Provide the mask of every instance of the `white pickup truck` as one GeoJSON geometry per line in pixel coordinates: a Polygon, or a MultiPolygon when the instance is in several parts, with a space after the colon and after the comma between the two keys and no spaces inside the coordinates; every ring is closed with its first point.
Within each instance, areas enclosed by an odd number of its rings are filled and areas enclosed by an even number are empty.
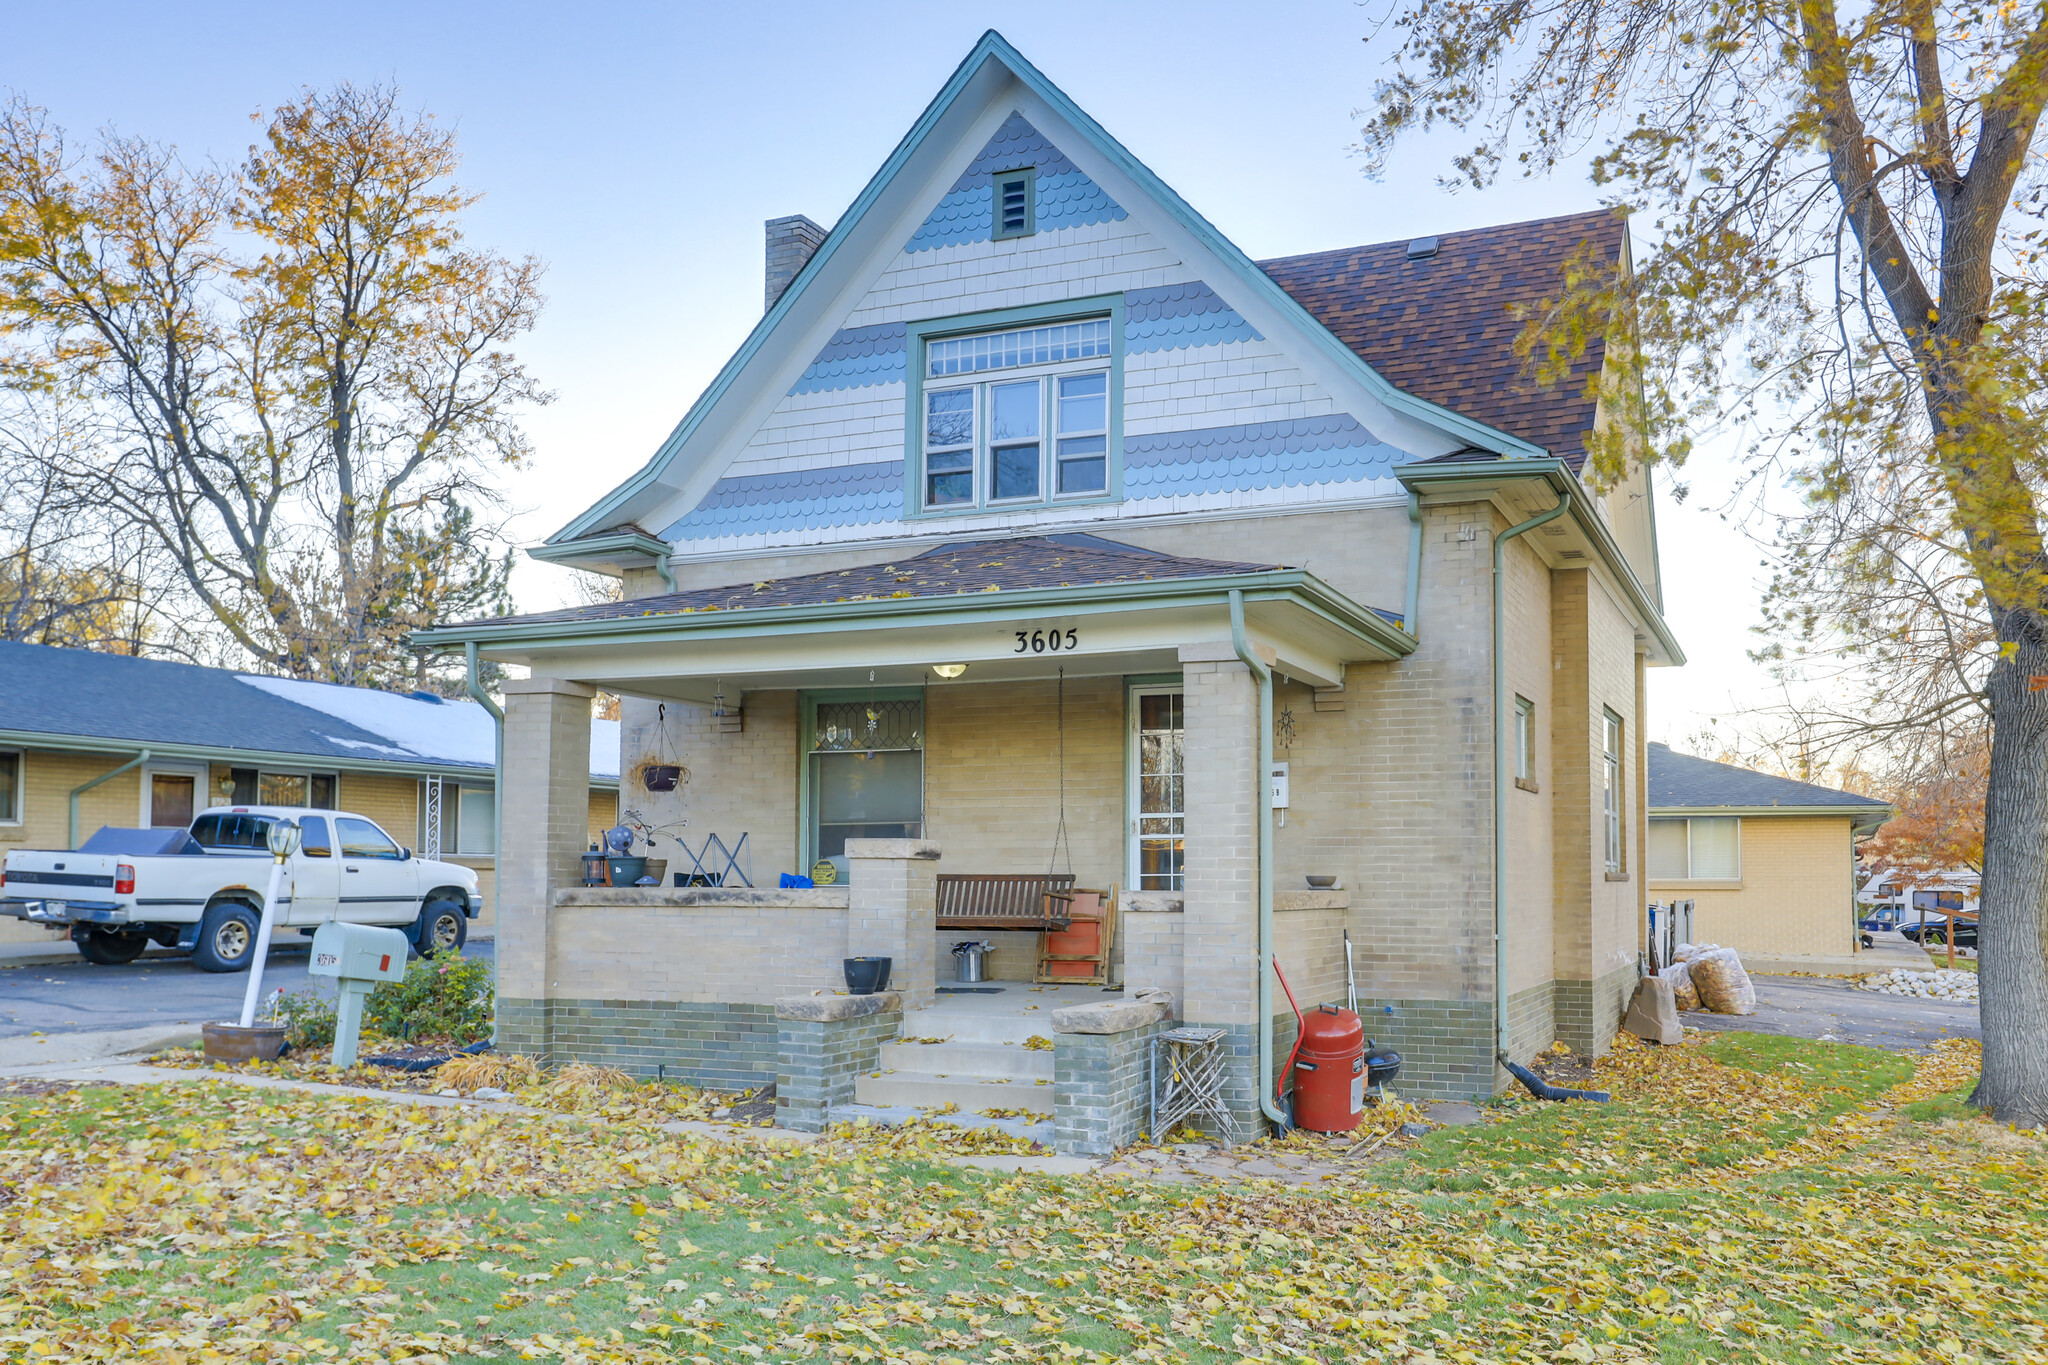
{"type": "Polygon", "coordinates": [[[249,967],[271,868],[266,836],[273,822],[283,817],[299,821],[301,846],[292,858],[276,925],[311,935],[319,924],[334,920],[403,927],[422,955],[457,949],[466,941],[467,922],[481,911],[476,872],[458,865],[416,857],[367,817],[335,810],[266,806],[214,808],[194,820],[188,831],[102,829],[76,851],[8,851],[0,881],[0,913],[66,931],[87,960],[105,965],[133,961],[151,943],[190,950],[202,971],[233,972],[249,967]]]}

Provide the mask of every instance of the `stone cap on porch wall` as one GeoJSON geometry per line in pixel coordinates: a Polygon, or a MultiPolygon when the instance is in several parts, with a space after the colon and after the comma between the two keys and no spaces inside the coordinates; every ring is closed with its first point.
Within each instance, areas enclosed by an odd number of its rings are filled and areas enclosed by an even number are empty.
{"type": "MultiPolygon", "coordinates": [[[[1274,908],[1276,912],[1324,909],[1348,909],[1350,905],[1349,891],[1341,889],[1322,890],[1275,890],[1274,895],[1274,908]]],[[[1123,896],[1119,908],[1125,913],[1158,913],[1175,914],[1184,912],[1185,900],[1181,893],[1133,892],[1123,896]]]]}
{"type": "Polygon", "coordinates": [[[846,887],[803,888],[787,890],[759,888],[705,888],[570,886],[556,890],[551,903],[556,907],[667,908],[713,907],[721,908],[748,907],[847,911],[850,896],[846,887]]]}
{"type": "Polygon", "coordinates": [[[508,679],[501,684],[501,693],[505,695],[561,695],[575,697],[595,697],[595,687],[561,678],[542,676],[533,676],[525,679],[508,679]]]}
{"type": "Polygon", "coordinates": [[[827,994],[778,998],[775,1003],[776,1018],[796,1021],[834,1022],[898,1011],[901,1007],[901,996],[892,990],[864,996],[827,994]]]}
{"type": "Polygon", "coordinates": [[[1161,989],[1140,989],[1133,998],[1076,1005],[1052,1011],[1050,1020],[1053,1031],[1060,1033],[1104,1035],[1128,1032],[1174,1018],[1175,1001],[1171,993],[1161,989]]]}
{"type": "Polygon", "coordinates": [[[942,857],[940,846],[930,841],[914,839],[848,839],[845,844],[845,856],[849,859],[938,860],[942,857]]]}

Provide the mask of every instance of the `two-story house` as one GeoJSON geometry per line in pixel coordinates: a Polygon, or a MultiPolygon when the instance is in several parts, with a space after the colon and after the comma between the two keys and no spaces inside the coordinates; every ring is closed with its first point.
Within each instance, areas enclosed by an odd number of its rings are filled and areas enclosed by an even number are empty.
{"type": "MultiPolygon", "coordinates": [[[[1625,263],[1626,226],[1605,212],[1254,262],[996,34],[988,34],[830,231],[799,215],[768,223],[766,314],[650,461],[533,553],[624,579],[623,602],[437,628],[422,641],[531,668],[507,697],[500,1021],[508,1045],[732,1082],[778,1077],[806,1095],[805,1028],[853,1020],[786,1002],[841,987],[842,957],[887,953],[915,1033],[961,938],[933,924],[934,875],[1064,872],[1117,896],[1111,980],[1162,1004],[1159,1018],[1224,1029],[1231,1105],[1248,1122],[1266,1109],[1296,1023],[1269,959],[1305,1006],[1345,998],[1345,935],[1368,1033],[1404,1051],[1411,1093],[1470,1097],[1499,1087],[1498,1055],[1523,1059],[1556,1039],[1603,1049],[1637,979],[1644,901],[1644,667],[1683,662],[1662,617],[1649,476],[1597,490],[1580,477],[1588,436],[1607,419],[1587,384],[1610,358],[1596,345],[1570,383],[1535,388],[1514,351],[1515,306],[1557,294],[1566,258],[1585,246],[1625,263]],[[674,837],[747,841],[760,882],[829,865],[835,884],[782,890],[578,890],[588,698],[596,688],[623,695],[625,803],[674,837]],[[688,769],[673,792],[640,791],[633,775],[650,762],[688,769]]],[[[1059,1044],[1037,1093],[1101,1118],[1074,1068],[1138,1066],[1141,1038],[1103,1062],[1106,1035],[1039,1027],[1059,1044]]],[[[994,932],[998,977],[1032,976],[1034,935],[994,932]]],[[[870,1069],[897,1022],[869,1019],[851,1064],[870,1069]]],[[[825,1108],[852,1093],[827,1075],[825,1108]]]]}

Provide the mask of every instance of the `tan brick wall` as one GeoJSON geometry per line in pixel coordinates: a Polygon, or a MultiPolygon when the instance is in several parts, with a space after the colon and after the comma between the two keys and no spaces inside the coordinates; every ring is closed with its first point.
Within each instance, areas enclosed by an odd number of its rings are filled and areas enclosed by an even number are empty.
{"type": "Polygon", "coordinates": [[[567,999],[745,1003],[770,1004],[780,997],[842,988],[848,930],[845,888],[823,888],[798,895],[783,893],[768,904],[619,906],[613,897],[591,895],[589,904],[559,904],[553,909],[547,977],[553,997],[567,999]]]}
{"type": "Polygon", "coordinates": [[[1531,544],[1548,531],[1545,526],[1504,546],[1507,711],[1499,718],[1508,755],[1509,786],[1506,795],[1508,905],[1506,923],[1508,986],[1511,997],[1552,980],[1557,914],[1556,857],[1557,783],[1553,780],[1550,736],[1557,722],[1559,702],[1552,689],[1560,675],[1553,653],[1551,574],[1531,544]],[[1519,695],[1534,703],[1534,792],[1514,784],[1514,700],[1519,695]]]}
{"type": "MultiPolygon", "coordinates": [[[[30,749],[22,752],[22,822],[0,825],[0,856],[15,849],[61,849],[67,847],[69,792],[80,785],[129,761],[120,755],[30,749]]],[[[104,825],[131,827],[139,820],[141,793],[139,775],[130,771],[83,794],[80,801],[79,836],[82,840],[104,825]]],[[[63,935],[7,916],[0,919],[0,945],[63,945],[63,935]]]]}
{"type": "Polygon", "coordinates": [[[666,702],[665,733],[660,732],[657,702],[632,696],[621,700],[622,787],[616,801],[620,810],[635,809],[660,832],[649,856],[668,858],[670,874],[688,870],[687,859],[674,840],[681,835],[699,852],[713,833],[730,847],[745,833],[755,883],[774,886],[781,872],[806,870],[798,867],[797,776],[799,737],[798,693],[766,690],[731,699],[745,710],[740,732],[725,732],[708,707],[682,702],[666,702]],[[678,762],[689,771],[689,780],[671,793],[648,792],[632,770],[643,761],[678,762]]]}
{"type": "Polygon", "coordinates": [[[1193,1023],[1248,1025],[1256,1021],[1256,974],[1257,819],[1252,787],[1259,760],[1254,735],[1258,691],[1247,666],[1231,657],[1227,662],[1199,659],[1226,651],[1205,646],[1182,649],[1186,764],[1186,832],[1182,1017],[1193,1023]]]}
{"type": "Polygon", "coordinates": [[[539,999],[546,993],[551,952],[549,907],[554,890],[581,884],[581,853],[587,845],[589,816],[590,688],[557,680],[538,678],[508,683],[505,688],[504,773],[501,825],[504,849],[498,860],[503,892],[496,929],[499,993],[515,999],[539,999]]]}
{"type": "Polygon", "coordinates": [[[1122,938],[1124,946],[1124,982],[1126,989],[1161,988],[1171,992],[1177,1004],[1183,1004],[1184,978],[1182,969],[1184,945],[1185,915],[1179,912],[1154,911],[1142,913],[1126,913],[1122,920],[1122,938]]]}
{"type": "Polygon", "coordinates": [[[1655,880],[1649,884],[1651,897],[1660,901],[1691,899],[1695,904],[1693,937],[1746,952],[1796,954],[1846,954],[1854,951],[1850,822],[1845,816],[1772,816],[1742,818],[1739,884],[1655,880]]]}

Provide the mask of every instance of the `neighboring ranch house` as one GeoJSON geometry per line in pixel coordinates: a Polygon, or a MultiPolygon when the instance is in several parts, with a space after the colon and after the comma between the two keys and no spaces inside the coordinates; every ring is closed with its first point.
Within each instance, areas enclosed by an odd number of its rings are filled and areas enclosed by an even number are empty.
{"type": "Polygon", "coordinates": [[[784,1121],[816,1125],[900,1021],[833,1014],[845,955],[891,955],[896,997],[928,1034],[950,1027],[933,993],[957,940],[992,937],[1001,978],[1031,978],[1036,935],[934,932],[935,876],[1074,872],[1080,887],[1115,890],[1122,911],[1113,971],[1132,1008],[1044,1020],[1061,1145],[1083,1151],[1134,1133],[1145,1041],[1169,1018],[1226,1031],[1233,1111],[1250,1122],[1296,1025],[1260,954],[1270,949],[1304,1006],[1343,999],[1347,929],[1369,1033],[1406,1053],[1405,1090],[1441,1097],[1492,1093],[1499,1049],[1522,1059],[1555,1040],[1604,1049],[1636,981],[1643,914],[1643,669],[1683,660],[1661,617],[1650,480],[1642,472],[1603,494],[1580,479],[1604,347],[1568,383],[1539,391],[1522,378],[1512,307],[1554,294],[1574,252],[1626,265],[1626,227],[1604,212],[1255,263],[1002,40],[988,34],[830,231],[800,216],[768,223],[767,314],[647,464],[533,553],[623,578],[627,601],[425,631],[417,642],[527,666],[533,679],[507,687],[507,878],[499,937],[501,1042],[730,1083],[781,1077],[784,1121]],[[852,883],[791,891],[578,889],[578,779],[593,688],[624,695],[624,771],[659,760],[690,770],[672,796],[629,799],[698,838],[746,836],[758,868],[803,874],[830,860],[852,883]]]}
{"type": "Polygon", "coordinates": [[[1692,937],[1763,957],[1846,956],[1859,947],[1856,844],[1873,834],[1896,812],[1884,801],[1674,752],[1665,744],[1648,745],[1649,897],[1656,902],[1693,901],[1692,937]]]}
{"type": "MultiPolygon", "coordinates": [[[[71,848],[101,827],[183,826],[208,807],[255,803],[296,804],[349,810],[373,818],[397,841],[477,870],[485,907],[471,933],[493,931],[495,722],[477,703],[283,679],[109,653],[0,642],[0,855],[13,848],[71,848]]],[[[617,807],[617,724],[595,723],[584,785],[585,825],[594,832],[615,823],[617,807]]],[[[0,952],[56,945],[50,929],[0,916],[0,952]]]]}

